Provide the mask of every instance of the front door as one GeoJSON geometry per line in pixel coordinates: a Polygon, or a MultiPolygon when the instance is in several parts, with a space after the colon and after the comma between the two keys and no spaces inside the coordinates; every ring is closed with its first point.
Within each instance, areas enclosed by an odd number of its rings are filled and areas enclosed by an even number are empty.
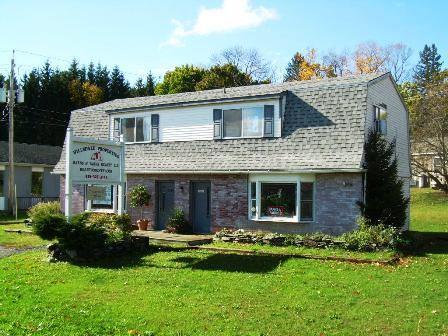
{"type": "Polygon", "coordinates": [[[174,181],[162,181],[157,183],[157,229],[162,230],[166,228],[166,224],[174,209],[174,181]]]}
{"type": "Polygon", "coordinates": [[[196,233],[210,233],[210,182],[206,181],[207,182],[192,182],[192,193],[193,229],[196,233]]]}

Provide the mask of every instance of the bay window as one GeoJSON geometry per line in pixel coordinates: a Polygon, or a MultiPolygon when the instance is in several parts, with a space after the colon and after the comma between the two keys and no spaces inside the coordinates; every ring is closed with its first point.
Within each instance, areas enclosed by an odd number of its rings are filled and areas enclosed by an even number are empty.
{"type": "Polygon", "coordinates": [[[292,218],[296,216],[296,192],[297,183],[271,183],[261,182],[261,217],[287,217],[292,218]]]}
{"type": "Polygon", "coordinates": [[[310,222],[314,221],[314,177],[306,176],[302,178],[295,175],[275,177],[260,175],[261,176],[251,177],[249,185],[249,218],[253,220],[266,221],[305,222],[310,222]]]}

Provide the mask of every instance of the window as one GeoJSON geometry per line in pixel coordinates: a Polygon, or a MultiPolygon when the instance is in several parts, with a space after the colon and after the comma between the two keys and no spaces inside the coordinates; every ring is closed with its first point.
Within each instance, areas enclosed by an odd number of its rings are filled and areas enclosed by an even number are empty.
{"type": "Polygon", "coordinates": [[[105,195],[104,199],[98,200],[91,200],[91,209],[112,209],[113,207],[113,186],[109,186],[95,185],[95,187],[104,188],[105,190],[105,195]]]}
{"type": "Polygon", "coordinates": [[[124,141],[127,142],[135,142],[135,118],[125,118],[121,120],[121,131],[124,136],[124,141]]]}
{"type": "Polygon", "coordinates": [[[249,183],[249,218],[253,220],[267,221],[310,222],[314,221],[314,182],[309,180],[309,176],[303,177],[304,181],[300,181],[300,177],[292,175],[274,179],[283,179],[285,182],[270,181],[271,178],[267,176],[259,176],[249,183]]]}
{"type": "Polygon", "coordinates": [[[296,191],[297,183],[261,183],[261,217],[295,217],[296,213],[296,191]]]}
{"type": "Polygon", "coordinates": [[[387,131],[387,112],[385,108],[385,106],[374,106],[374,115],[375,131],[381,134],[386,135],[387,131]]]}
{"type": "Polygon", "coordinates": [[[37,197],[38,197],[42,196],[43,182],[43,172],[32,172],[31,187],[31,192],[32,196],[37,197]]]}
{"type": "Polygon", "coordinates": [[[223,133],[224,138],[235,137],[241,137],[242,133],[242,110],[240,109],[231,109],[229,110],[224,110],[223,113],[224,135],[223,133]]]}
{"type": "Polygon", "coordinates": [[[314,183],[312,182],[302,182],[300,188],[300,217],[301,221],[313,221],[313,201],[314,195],[313,197],[314,189],[314,183]]]}
{"type": "Polygon", "coordinates": [[[264,111],[263,107],[250,107],[252,108],[235,109],[223,110],[223,137],[226,138],[251,137],[259,137],[263,136],[263,125],[264,111]]]}
{"type": "Polygon", "coordinates": [[[262,107],[255,107],[253,108],[247,108],[243,109],[243,135],[249,137],[263,136],[263,118],[264,112],[262,107]]]}
{"type": "Polygon", "coordinates": [[[150,135],[151,121],[150,117],[137,117],[136,120],[136,142],[141,142],[150,141],[150,135]]]}
{"type": "Polygon", "coordinates": [[[442,162],[441,158],[437,157],[434,157],[433,160],[433,170],[436,171],[436,170],[438,171],[442,170],[442,162]]]}
{"type": "Polygon", "coordinates": [[[257,217],[257,205],[256,186],[256,182],[251,182],[250,193],[251,196],[250,201],[250,214],[253,218],[257,217]]]}
{"type": "Polygon", "coordinates": [[[147,142],[151,141],[151,132],[154,133],[154,130],[151,131],[151,123],[154,116],[158,116],[153,114],[153,115],[145,117],[119,118],[114,118],[114,123],[113,138],[117,141],[122,133],[125,142],[147,142]]]}
{"type": "Polygon", "coordinates": [[[119,118],[114,118],[113,131],[113,138],[115,141],[119,141],[120,139],[121,132],[120,123],[121,119],[119,118]]]}
{"type": "Polygon", "coordinates": [[[4,172],[2,171],[0,171],[0,197],[3,197],[4,195],[4,172]]]}

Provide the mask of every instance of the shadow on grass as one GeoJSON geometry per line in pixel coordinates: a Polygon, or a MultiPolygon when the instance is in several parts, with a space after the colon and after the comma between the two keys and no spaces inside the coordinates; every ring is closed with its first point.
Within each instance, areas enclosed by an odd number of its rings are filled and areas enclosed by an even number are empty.
{"type": "Polygon", "coordinates": [[[178,257],[172,261],[181,262],[186,264],[184,268],[190,268],[193,270],[203,270],[214,271],[233,272],[256,273],[266,273],[274,271],[282,262],[286,261],[290,257],[280,256],[252,255],[230,254],[213,254],[204,259],[187,257],[178,257]]]}
{"type": "Polygon", "coordinates": [[[168,251],[168,249],[164,247],[163,248],[149,247],[147,248],[123,253],[118,255],[96,259],[82,261],[70,262],[73,264],[81,267],[92,268],[116,269],[131,268],[141,266],[152,266],[143,258],[163,251],[168,251]]]}
{"type": "Polygon", "coordinates": [[[410,246],[403,251],[406,255],[421,256],[425,256],[428,254],[448,254],[448,232],[430,232],[412,231],[407,232],[408,238],[413,242],[410,246]]]}

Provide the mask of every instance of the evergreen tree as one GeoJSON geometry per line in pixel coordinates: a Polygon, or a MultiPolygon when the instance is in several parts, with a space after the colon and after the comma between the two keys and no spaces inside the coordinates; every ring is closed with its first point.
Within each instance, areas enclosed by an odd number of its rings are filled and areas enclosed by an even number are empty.
{"type": "Polygon", "coordinates": [[[438,52],[435,44],[430,45],[432,46],[425,45],[423,50],[419,53],[420,59],[415,69],[414,78],[420,92],[424,92],[427,86],[432,84],[436,84],[441,81],[440,74],[442,69],[442,65],[441,56],[438,52]]]}
{"type": "Polygon", "coordinates": [[[400,228],[404,226],[406,219],[406,210],[410,199],[405,198],[402,189],[403,183],[398,176],[397,164],[397,160],[395,156],[395,142],[390,143],[380,134],[374,131],[370,131],[364,148],[365,156],[365,169],[367,170],[366,181],[366,202],[360,204],[363,214],[373,225],[382,224],[389,227],[400,228]]]}
{"type": "Polygon", "coordinates": [[[118,67],[119,66],[115,66],[112,71],[111,75],[110,86],[110,100],[122,98],[127,98],[131,96],[131,92],[129,83],[125,80],[125,78],[123,74],[118,67]]]}
{"type": "Polygon", "coordinates": [[[94,62],[90,62],[87,71],[87,76],[86,74],[87,81],[88,81],[93,84],[95,84],[95,67],[93,63],[94,62]]]}
{"type": "Polygon", "coordinates": [[[94,84],[99,87],[102,91],[103,93],[103,97],[104,101],[108,101],[111,100],[110,87],[110,75],[108,70],[106,66],[102,67],[100,63],[98,63],[95,70],[95,80],[94,84]]]}
{"type": "Polygon", "coordinates": [[[146,83],[146,94],[147,96],[151,96],[155,95],[155,88],[156,84],[154,78],[151,71],[147,76],[146,83]]]}
{"type": "Polygon", "coordinates": [[[137,79],[136,83],[132,89],[131,92],[132,97],[139,97],[146,96],[145,84],[144,86],[143,81],[143,80],[141,77],[137,79]]]}
{"type": "Polygon", "coordinates": [[[5,79],[4,75],[0,74],[0,88],[4,87],[5,79]]]}

